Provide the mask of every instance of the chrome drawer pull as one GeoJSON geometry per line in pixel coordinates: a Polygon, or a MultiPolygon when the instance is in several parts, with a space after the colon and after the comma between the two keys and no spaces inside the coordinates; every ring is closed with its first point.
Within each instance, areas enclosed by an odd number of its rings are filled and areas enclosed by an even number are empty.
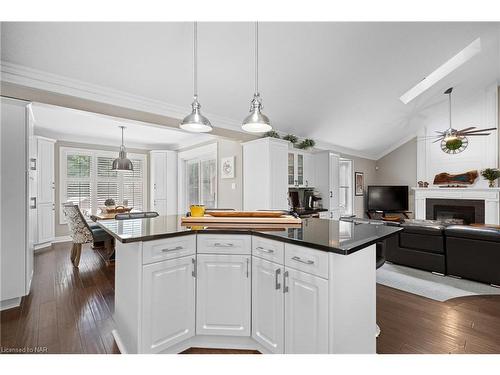
{"type": "Polygon", "coordinates": [[[256,251],[257,250],[267,253],[274,253],[274,250],[270,249],[262,248],[264,247],[258,246],[260,247],[256,247],[256,251]]]}
{"type": "Polygon", "coordinates": [[[193,266],[192,276],[195,278],[197,277],[197,267],[195,258],[192,258],[192,262],[193,266]]]}
{"type": "Polygon", "coordinates": [[[214,243],[214,247],[231,247],[235,246],[231,243],[225,243],[227,244],[219,243],[214,243]]]}
{"type": "Polygon", "coordinates": [[[288,271],[286,271],[284,272],[283,285],[283,293],[287,293],[289,290],[288,286],[286,284],[287,279],[289,275],[288,271]]]}
{"type": "Polygon", "coordinates": [[[174,248],[170,248],[160,250],[163,252],[169,252],[174,251],[181,250],[184,248],[181,246],[177,246],[174,248]]]}
{"type": "Polygon", "coordinates": [[[275,289],[278,290],[282,287],[281,286],[279,282],[279,276],[281,273],[281,268],[277,268],[279,269],[276,269],[275,274],[275,289]]]}
{"type": "Polygon", "coordinates": [[[315,264],[313,260],[304,260],[297,256],[295,256],[291,258],[291,259],[296,261],[302,263],[309,265],[315,264]]]}

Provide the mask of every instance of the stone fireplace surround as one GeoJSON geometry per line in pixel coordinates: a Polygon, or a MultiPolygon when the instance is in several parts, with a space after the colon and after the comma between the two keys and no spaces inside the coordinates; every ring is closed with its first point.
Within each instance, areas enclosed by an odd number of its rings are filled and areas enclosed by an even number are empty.
{"type": "MultiPolygon", "coordinates": [[[[412,188],[415,193],[415,219],[423,220],[427,219],[427,199],[458,200],[465,200],[484,201],[484,224],[491,224],[500,225],[500,188],[474,188],[470,187],[466,188],[448,188],[430,187],[428,188],[412,188]]],[[[474,202],[464,202],[465,206],[474,202]]]]}

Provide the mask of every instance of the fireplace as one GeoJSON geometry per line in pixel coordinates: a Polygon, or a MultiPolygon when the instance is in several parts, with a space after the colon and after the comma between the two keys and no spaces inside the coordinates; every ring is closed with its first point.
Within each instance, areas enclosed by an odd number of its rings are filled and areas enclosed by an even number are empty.
{"type": "Polygon", "coordinates": [[[458,199],[438,199],[426,198],[426,219],[433,220],[449,220],[453,219],[458,221],[462,220],[464,224],[470,224],[474,223],[483,224],[485,223],[485,204],[484,200],[458,199]]]}

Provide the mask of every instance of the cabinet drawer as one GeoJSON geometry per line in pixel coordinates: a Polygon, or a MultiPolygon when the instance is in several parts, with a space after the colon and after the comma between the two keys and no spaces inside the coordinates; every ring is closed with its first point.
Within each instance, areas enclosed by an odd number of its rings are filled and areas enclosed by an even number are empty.
{"type": "Polygon", "coordinates": [[[182,236],[165,239],[143,242],[143,264],[147,264],[165,260],[172,259],[194,254],[196,253],[196,235],[189,235],[185,236],[182,236]]]}
{"type": "Polygon", "coordinates": [[[251,236],[247,235],[221,235],[199,234],[197,238],[197,253],[218,254],[251,254],[251,236]]]}
{"type": "Polygon", "coordinates": [[[327,279],[328,277],[328,254],[329,253],[291,244],[285,244],[285,266],[306,272],[327,279]]]}
{"type": "Polygon", "coordinates": [[[271,240],[256,236],[252,236],[252,255],[280,264],[284,264],[284,243],[279,241],[271,240]]]}

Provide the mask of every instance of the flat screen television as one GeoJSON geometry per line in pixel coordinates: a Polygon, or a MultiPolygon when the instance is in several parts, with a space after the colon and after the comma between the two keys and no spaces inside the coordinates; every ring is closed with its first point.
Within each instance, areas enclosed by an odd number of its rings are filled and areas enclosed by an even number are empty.
{"type": "Polygon", "coordinates": [[[400,212],[404,211],[408,211],[408,198],[409,190],[408,186],[368,186],[367,205],[368,211],[400,212]]]}

